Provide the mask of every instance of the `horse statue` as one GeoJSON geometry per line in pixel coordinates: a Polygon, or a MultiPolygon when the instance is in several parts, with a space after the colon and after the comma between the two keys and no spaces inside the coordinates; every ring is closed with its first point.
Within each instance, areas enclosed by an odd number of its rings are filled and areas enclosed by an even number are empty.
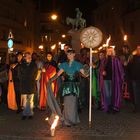
{"type": "Polygon", "coordinates": [[[82,19],[82,12],[78,9],[80,8],[76,8],[75,11],[77,12],[75,20],[74,18],[67,17],[66,20],[67,25],[71,24],[72,25],[72,29],[78,30],[79,29],[86,27],[86,21],[83,17],[82,19]]]}
{"type": "Polygon", "coordinates": [[[76,19],[75,19],[68,17],[67,16],[66,21],[67,25],[71,24],[72,25],[72,29],[78,28],[76,26],[76,19]]]}
{"type": "Polygon", "coordinates": [[[79,22],[79,26],[82,28],[86,27],[86,20],[83,18],[81,18],[79,22]]]}

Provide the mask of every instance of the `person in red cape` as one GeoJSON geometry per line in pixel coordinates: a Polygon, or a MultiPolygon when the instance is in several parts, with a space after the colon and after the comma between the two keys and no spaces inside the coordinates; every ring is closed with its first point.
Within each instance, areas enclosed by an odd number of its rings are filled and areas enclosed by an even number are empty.
{"type": "MultiPolygon", "coordinates": [[[[39,106],[40,104],[40,109],[45,109],[46,107],[47,92],[46,87],[48,83],[48,82],[50,79],[51,78],[56,74],[57,69],[57,65],[55,61],[53,59],[53,54],[50,52],[48,52],[47,55],[47,59],[45,63],[44,64],[42,71],[40,83],[40,99],[39,106]]],[[[52,84],[52,88],[55,95],[56,98],[57,90],[57,84],[56,79],[52,84]]]]}

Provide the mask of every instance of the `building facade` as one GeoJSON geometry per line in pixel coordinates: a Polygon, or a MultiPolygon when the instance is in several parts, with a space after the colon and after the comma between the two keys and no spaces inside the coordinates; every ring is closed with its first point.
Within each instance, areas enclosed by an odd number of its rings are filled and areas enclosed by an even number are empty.
{"type": "Polygon", "coordinates": [[[140,45],[140,38],[139,40],[140,32],[139,24],[140,18],[139,19],[140,11],[140,1],[138,0],[98,0],[99,4],[98,8],[93,11],[92,17],[93,21],[92,21],[95,26],[101,29],[104,34],[104,43],[110,34],[111,36],[111,45],[115,45],[119,51],[120,48],[121,50],[122,45],[127,44],[131,47],[132,51],[137,45],[140,45]],[[128,36],[128,40],[124,41],[124,35],[126,35],[128,36]]]}
{"type": "Polygon", "coordinates": [[[0,5],[0,52],[8,50],[7,49],[7,43],[9,31],[11,31],[14,37],[13,40],[14,40],[14,44],[13,47],[15,51],[28,51],[32,52],[38,48],[39,42],[38,37],[39,39],[39,29],[38,12],[36,9],[35,4],[33,0],[1,0],[0,5]]]}
{"type": "Polygon", "coordinates": [[[68,39],[68,34],[67,36],[68,28],[63,21],[61,17],[61,14],[57,12],[56,15],[58,16],[56,20],[52,20],[51,17],[51,15],[54,13],[52,12],[40,12],[40,34],[42,43],[44,47],[44,51],[54,51],[56,53],[58,52],[59,46],[59,42],[64,43],[66,43],[68,39]],[[54,44],[56,45],[56,49],[52,50],[51,48],[54,44]],[[63,39],[62,35],[66,35],[63,39]]]}

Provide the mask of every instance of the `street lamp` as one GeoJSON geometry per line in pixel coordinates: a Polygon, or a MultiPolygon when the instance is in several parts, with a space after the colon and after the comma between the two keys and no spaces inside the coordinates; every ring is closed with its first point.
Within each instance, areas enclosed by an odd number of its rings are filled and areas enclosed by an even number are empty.
{"type": "Polygon", "coordinates": [[[58,45],[61,45],[61,42],[58,42],[58,45]]]}
{"type": "Polygon", "coordinates": [[[48,38],[48,36],[46,34],[45,37],[46,41],[48,38]]]}
{"type": "Polygon", "coordinates": [[[56,44],[55,44],[51,46],[51,48],[53,51],[56,47],[56,44]]]}
{"type": "Polygon", "coordinates": [[[7,46],[8,44],[8,49],[11,53],[13,50],[13,37],[14,39],[12,32],[13,31],[9,31],[8,39],[7,46]]]}
{"type": "Polygon", "coordinates": [[[124,35],[124,41],[127,41],[128,37],[127,35],[124,35]]]}
{"type": "Polygon", "coordinates": [[[57,20],[58,17],[57,14],[53,14],[52,13],[51,18],[53,21],[57,20]]]}
{"type": "Polygon", "coordinates": [[[42,51],[44,47],[43,45],[40,45],[38,48],[42,51]]]}
{"type": "Polygon", "coordinates": [[[62,38],[65,38],[67,36],[64,34],[63,33],[62,38]]]}

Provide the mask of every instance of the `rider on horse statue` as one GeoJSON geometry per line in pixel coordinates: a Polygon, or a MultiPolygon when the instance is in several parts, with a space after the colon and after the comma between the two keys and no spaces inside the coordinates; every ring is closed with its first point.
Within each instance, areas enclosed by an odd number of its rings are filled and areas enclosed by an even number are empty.
{"type": "Polygon", "coordinates": [[[76,17],[76,19],[75,19],[68,17],[66,18],[66,22],[68,25],[71,24],[73,29],[77,30],[78,29],[86,27],[86,21],[83,17],[82,19],[82,12],[78,9],[80,8],[76,8],[75,11],[77,12],[76,17]]]}

